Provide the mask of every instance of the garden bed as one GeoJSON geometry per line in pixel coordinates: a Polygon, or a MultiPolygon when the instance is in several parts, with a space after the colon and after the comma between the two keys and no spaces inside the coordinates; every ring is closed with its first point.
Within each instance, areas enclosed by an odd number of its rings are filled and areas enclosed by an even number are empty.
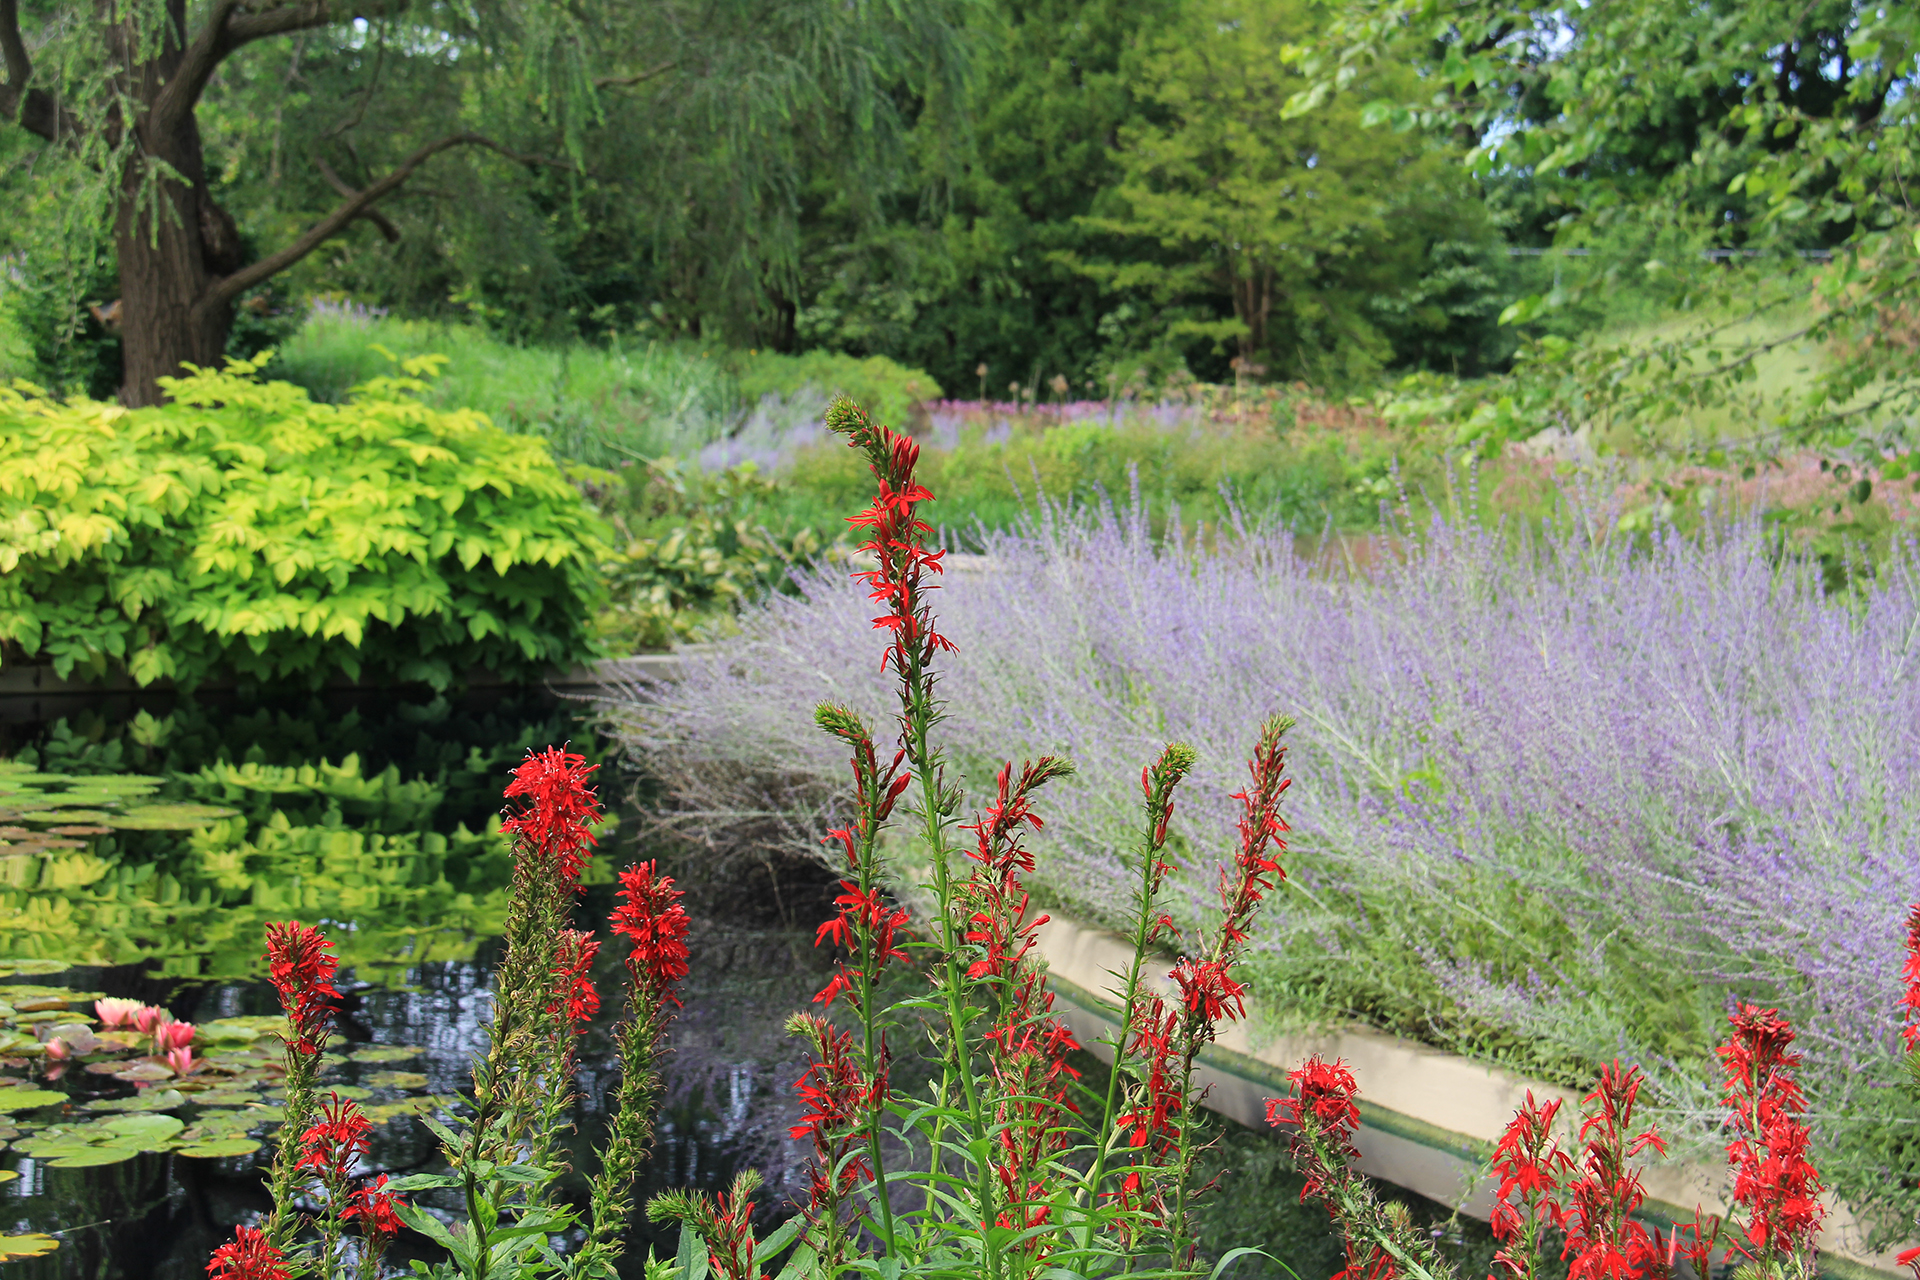
{"type": "MultiPolygon", "coordinates": [[[[1920,687],[1905,676],[1918,617],[1914,565],[1897,551],[1865,585],[1831,594],[1816,562],[1796,556],[1759,524],[1713,523],[1698,536],[1620,532],[1621,509],[1571,503],[1557,532],[1526,546],[1463,525],[1405,529],[1395,554],[1362,573],[1307,565],[1286,536],[1253,531],[1198,546],[1119,515],[989,541],[997,573],[951,582],[939,598],[941,629],[959,648],[942,666],[951,765],[976,795],[1001,761],[1061,752],[1079,769],[1045,796],[1036,888],[1088,926],[1114,926],[1124,915],[1141,764],[1175,738],[1199,749],[1169,847],[1186,869],[1170,891],[1177,924],[1203,920],[1215,862],[1229,845],[1241,764],[1262,715],[1294,715],[1288,880],[1257,928],[1246,963],[1261,1000],[1262,1041],[1355,1022],[1542,1084],[1581,1090],[1617,1054],[1644,1066],[1659,1122],[1688,1159],[1717,1159],[1715,1058],[1731,998],[1780,1006],[1802,1031],[1822,1174],[1889,1241],[1915,1208],[1913,1114],[1898,1050],[1903,911],[1920,880],[1920,687]]],[[[838,808],[842,755],[810,726],[815,702],[837,700],[883,724],[892,719],[864,590],[833,569],[742,619],[742,632],[684,660],[682,680],[628,696],[625,737],[658,771],[679,825],[711,842],[806,852],[838,808]]]]}

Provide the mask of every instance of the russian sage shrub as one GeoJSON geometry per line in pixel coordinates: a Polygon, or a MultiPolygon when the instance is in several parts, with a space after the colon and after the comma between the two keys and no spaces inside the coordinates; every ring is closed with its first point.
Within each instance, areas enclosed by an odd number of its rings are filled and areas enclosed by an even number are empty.
{"type": "MultiPolygon", "coordinates": [[[[1257,1002],[1269,1026],[1354,1018],[1578,1085],[1619,1052],[1645,1065],[1669,1120],[1704,1141],[1714,1112],[1712,1050],[1735,998],[1781,1005],[1802,1029],[1809,1089],[1838,1186],[1863,1210],[1905,1201],[1898,1170],[1917,1164],[1893,1089],[1904,907],[1920,884],[1920,616],[1913,547],[1897,547],[1869,589],[1835,596],[1754,524],[1723,524],[1700,536],[1590,537],[1611,523],[1578,511],[1562,528],[1516,550],[1498,535],[1436,522],[1367,570],[1313,568],[1286,535],[1245,531],[1204,548],[1110,514],[990,539],[985,563],[948,575],[941,614],[957,647],[944,686],[956,759],[977,792],[1004,753],[1062,755],[1076,763],[1039,846],[1038,892],[1079,918],[1117,924],[1126,903],[1127,781],[1160,742],[1181,738],[1201,753],[1175,826],[1187,900],[1197,910],[1230,843],[1242,748],[1270,707],[1297,718],[1291,875],[1252,940],[1257,1002]]],[[[842,761],[804,732],[804,709],[826,699],[881,716],[869,670],[873,610],[841,570],[827,570],[745,618],[743,634],[687,655],[685,678],[631,703],[632,731],[682,812],[679,824],[714,841],[804,842],[819,833],[842,761]]]]}

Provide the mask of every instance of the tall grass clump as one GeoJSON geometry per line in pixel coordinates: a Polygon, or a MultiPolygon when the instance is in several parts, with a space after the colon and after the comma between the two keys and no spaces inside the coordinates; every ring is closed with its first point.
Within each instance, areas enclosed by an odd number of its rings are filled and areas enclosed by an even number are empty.
{"type": "MultiPolygon", "coordinates": [[[[955,647],[946,678],[953,767],[972,784],[989,779],[999,753],[1073,758],[1035,875],[1036,893],[1059,908],[1112,927],[1128,920],[1128,806],[1112,799],[1156,743],[1180,739],[1199,752],[1183,812],[1198,832],[1233,820],[1234,762],[1270,706],[1297,719],[1291,875],[1253,932],[1247,965],[1264,1027],[1355,1018],[1581,1087],[1619,1053],[1647,1072],[1649,1096],[1683,1148],[1717,1124],[1714,1051],[1734,997],[1779,1006],[1800,1030],[1804,1073],[1831,1184],[1860,1210],[1910,1213],[1919,1158],[1895,1095],[1902,906],[1920,878],[1920,594],[1914,545],[1898,541],[1868,586],[1829,595],[1813,562],[1786,556],[1758,522],[1722,521],[1693,536],[1620,537],[1611,516],[1573,499],[1565,521],[1517,549],[1497,531],[1441,521],[1389,541],[1372,567],[1315,568],[1284,533],[1247,530],[1208,541],[1152,536],[1144,519],[1111,512],[987,538],[987,567],[949,580],[941,613],[955,647]]],[[[683,830],[709,840],[799,846],[814,811],[839,807],[835,754],[793,727],[822,698],[878,715],[865,675],[872,613],[860,592],[827,573],[743,619],[742,634],[686,659],[685,678],[630,710],[633,736],[683,811],[683,830]]],[[[1177,922],[1191,923],[1213,888],[1200,874],[1169,883],[1177,922]]]]}

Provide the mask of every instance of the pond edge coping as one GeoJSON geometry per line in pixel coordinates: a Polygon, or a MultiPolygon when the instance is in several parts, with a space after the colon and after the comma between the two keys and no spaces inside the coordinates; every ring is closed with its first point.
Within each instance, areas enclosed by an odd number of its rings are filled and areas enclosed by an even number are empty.
{"type": "MultiPolygon", "coordinates": [[[[1491,1212],[1495,1188],[1487,1167],[1500,1133],[1530,1090],[1536,1099],[1562,1098],[1568,1115],[1579,1113],[1580,1093],[1521,1077],[1454,1053],[1358,1025],[1289,1033],[1257,1045],[1250,1034],[1251,1017],[1224,1027],[1217,1042],[1204,1046],[1195,1072],[1206,1091],[1203,1106],[1258,1131],[1266,1129],[1265,1100],[1288,1093],[1287,1072],[1313,1053],[1345,1059],[1360,1083],[1361,1127],[1354,1140],[1357,1169],[1485,1221],[1491,1212]]],[[[1036,932],[1036,952],[1047,964],[1051,985],[1066,1006],[1058,1011],[1083,1046],[1110,1063],[1111,1049],[1099,1041],[1117,1027],[1119,977],[1131,959],[1131,946],[1115,934],[1083,925],[1049,907],[1036,932]]],[[[1724,1163],[1665,1161],[1639,1165],[1648,1200],[1639,1216],[1660,1228],[1694,1219],[1691,1204],[1724,1216],[1729,1206],[1729,1177],[1724,1163]]],[[[1829,1214],[1818,1238],[1820,1273],[1841,1280],[1882,1280],[1907,1274],[1896,1262],[1897,1249],[1869,1250],[1866,1228],[1846,1206],[1823,1194],[1829,1214]]],[[[1142,975],[1157,991],[1172,994],[1169,962],[1149,956],[1142,975]]]]}

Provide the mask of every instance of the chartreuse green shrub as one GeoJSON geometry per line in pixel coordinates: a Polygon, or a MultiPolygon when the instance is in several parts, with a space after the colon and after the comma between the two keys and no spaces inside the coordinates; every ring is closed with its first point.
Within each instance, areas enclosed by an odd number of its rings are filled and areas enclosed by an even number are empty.
{"type": "Polygon", "coordinates": [[[419,398],[440,357],[402,361],[403,376],[370,378],[342,405],[315,404],[300,387],[255,379],[264,358],[167,381],[172,404],[137,411],[82,398],[57,402],[22,382],[0,392],[0,661],[49,660],[58,675],[96,679],[123,670],[142,686],[166,677],[187,686],[221,673],[265,681],[375,677],[447,686],[475,668],[523,677],[591,655],[590,622],[601,594],[596,564],[605,551],[601,525],[537,439],[501,431],[479,412],[429,408],[419,398]]]}

